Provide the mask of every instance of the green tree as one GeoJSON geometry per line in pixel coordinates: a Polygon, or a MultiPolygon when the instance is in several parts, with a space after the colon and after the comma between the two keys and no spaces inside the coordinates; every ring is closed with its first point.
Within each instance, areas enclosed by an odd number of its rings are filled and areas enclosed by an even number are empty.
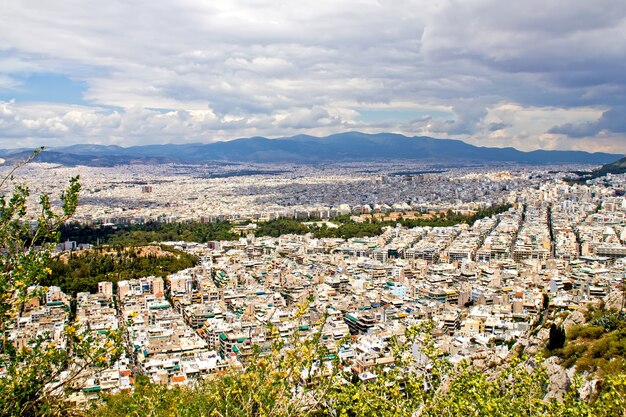
{"type": "Polygon", "coordinates": [[[108,365],[120,357],[120,333],[112,331],[102,338],[75,326],[67,325],[63,331],[64,346],[56,346],[49,334],[38,335],[21,347],[17,347],[9,338],[10,331],[15,325],[27,302],[36,297],[43,297],[47,289],[39,285],[50,272],[48,265],[52,248],[58,241],[57,227],[73,215],[77,206],[80,186],[78,177],[71,178],[67,189],[60,194],[60,209],[54,209],[49,194],[40,194],[35,223],[27,221],[29,210],[27,206],[30,190],[26,184],[18,182],[13,176],[16,170],[33,159],[40,151],[36,151],[32,157],[17,165],[0,183],[0,281],[0,374],[0,415],[7,416],[53,415],[72,414],[75,410],[65,399],[65,389],[71,389],[86,369],[108,365]]]}
{"type": "Polygon", "coordinates": [[[554,322],[550,328],[548,345],[547,346],[547,350],[554,350],[563,348],[565,344],[566,338],[565,331],[562,326],[557,326],[554,322]]]}

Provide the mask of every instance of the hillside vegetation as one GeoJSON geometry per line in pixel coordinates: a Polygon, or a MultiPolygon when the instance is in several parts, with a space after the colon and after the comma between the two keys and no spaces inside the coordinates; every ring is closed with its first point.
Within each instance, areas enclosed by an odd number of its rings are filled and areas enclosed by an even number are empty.
{"type": "Polygon", "coordinates": [[[626,156],[614,162],[606,164],[597,169],[590,172],[591,173],[581,172],[575,172],[578,174],[578,178],[570,181],[570,182],[581,183],[597,178],[603,177],[610,173],[615,175],[622,174],[626,173],[626,156]]]}
{"type": "Polygon", "coordinates": [[[554,353],[563,360],[562,365],[567,368],[574,366],[578,372],[598,372],[602,375],[611,375],[623,373],[626,365],[626,322],[623,315],[619,312],[601,309],[590,309],[586,314],[587,323],[575,325],[568,329],[565,346],[554,353]]]}
{"type": "Polygon", "coordinates": [[[84,291],[97,292],[99,281],[111,281],[115,283],[124,280],[148,276],[164,276],[194,266],[197,262],[196,257],[176,249],[157,246],[143,246],[145,247],[110,248],[102,247],[90,250],[71,252],[51,260],[49,266],[51,273],[43,279],[42,284],[59,286],[64,292],[71,294],[84,291]]]}
{"type": "Polygon", "coordinates": [[[626,412],[626,375],[622,370],[605,378],[600,392],[592,399],[582,400],[578,393],[579,384],[573,384],[560,401],[549,395],[551,388],[547,371],[538,359],[515,356],[505,363],[487,371],[463,363],[454,367],[433,348],[428,325],[407,330],[405,337],[392,340],[395,364],[371,368],[377,379],[364,382],[342,366],[337,358],[329,359],[328,351],[319,343],[319,335],[308,341],[292,343],[288,348],[278,342],[271,355],[254,354],[243,370],[231,369],[221,376],[208,379],[193,386],[169,388],[151,383],[140,377],[134,391],[105,396],[103,403],[89,410],[89,415],[94,417],[117,416],[297,416],[463,416],[619,416],[626,412]],[[427,359],[415,362],[410,351],[414,343],[418,343],[427,359]]]}

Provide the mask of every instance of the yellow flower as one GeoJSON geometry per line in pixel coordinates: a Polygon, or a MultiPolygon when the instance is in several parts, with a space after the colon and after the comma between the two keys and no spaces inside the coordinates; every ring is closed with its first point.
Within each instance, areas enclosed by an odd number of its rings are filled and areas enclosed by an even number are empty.
{"type": "Polygon", "coordinates": [[[48,267],[47,266],[44,270],[48,275],[52,274],[52,270],[48,267]]]}

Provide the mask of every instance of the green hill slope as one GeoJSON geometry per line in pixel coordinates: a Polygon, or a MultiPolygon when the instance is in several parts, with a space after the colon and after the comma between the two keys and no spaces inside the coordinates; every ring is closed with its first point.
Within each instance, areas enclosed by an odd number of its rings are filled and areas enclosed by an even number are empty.
{"type": "Polygon", "coordinates": [[[580,183],[584,183],[585,181],[606,176],[608,174],[612,174],[616,175],[626,173],[626,157],[625,157],[618,160],[608,164],[606,164],[597,169],[596,169],[589,173],[577,172],[578,178],[571,181],[573,182],[580,183]]]}

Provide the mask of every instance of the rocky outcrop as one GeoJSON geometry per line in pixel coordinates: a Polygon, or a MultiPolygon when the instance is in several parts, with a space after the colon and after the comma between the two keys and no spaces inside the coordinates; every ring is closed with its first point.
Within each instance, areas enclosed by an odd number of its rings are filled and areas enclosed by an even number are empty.
{"type": "Polygon", "coordinates": [[[596,394],[597,394],[599,390],[599,386],[601,382],[600,380],[593,378],[595,379],[586,380],[580,388],[579,392],[581,399],[586,400],[590,399],[596,394]]]}
{"type": "Polygon", "coordinates": [[[537,333],[537,334],[528,338],[524,351],[524,353],[530,356],[534,356],[546,346],[549,336],[549,328],[542,327],[537,333]]]}
{"type": "Polygon", "coordinates": [[[576,325],[584,324],[585,322],[585,317],[583,313],[579,311],[574,311],[570,313],[569,313],[565,319],[563,321],[563,326],[566,331],[573,326],[576,325]]]}
{"type": "Polygon", "coordinates": [[[605,307],[610,310],[619,310],[622,308],[623,300],[623,295],[622,291],[613,291],[604,299],[605,303],[605,307]]]}
{"type": "Polygon", "coordinates": [[[560,359],[556,357],[551,357],[543,362],[549,381],[548,384],[548,392],[545,398],[547,400],[555,399],[562,400],[565,394],[571,385],[571,373],[565,368],[560,365],[560,359]]]}

